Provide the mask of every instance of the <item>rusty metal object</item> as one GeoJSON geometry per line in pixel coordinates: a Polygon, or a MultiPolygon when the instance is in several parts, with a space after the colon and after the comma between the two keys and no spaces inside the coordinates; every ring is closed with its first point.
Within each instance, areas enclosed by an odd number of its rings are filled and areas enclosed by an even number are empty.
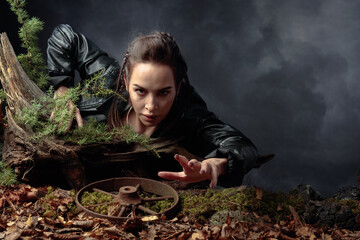
{"type": "Polygon", "coordinates": [[[169,219],[175,217],[179,209],[179,198],[177,192],[167,184],[153,180],[144,178],[126,177],[122,178],[113,178],[92,183],[82,188],[76,195],[76,204],[79,210],[82,211],[91,216],[109,219],[110,221],[117,222],[121,222],[129,218],[124,216],[123,215],[126,209],[139,210],[149,215],[165,216],[169,219]],[[92,192],[100,192],[112,196],[114,200],[110,203],[103,203],[106,204],[117,205],[118,209],[115,214],[117,216],[111,215],[112,216],[97,213],[87,208],[80,203],[80,200],[85,191],[92,192]],[[165,199],[173,199],[173,203],[170,208],[158,213],[150,209],[146,208],[143,204],[147,202],[157,201],[165,199]],[[159,197],[145,198],[141,197],[138,193],[140,189],[145,192],[158,195],[159,197]]]}

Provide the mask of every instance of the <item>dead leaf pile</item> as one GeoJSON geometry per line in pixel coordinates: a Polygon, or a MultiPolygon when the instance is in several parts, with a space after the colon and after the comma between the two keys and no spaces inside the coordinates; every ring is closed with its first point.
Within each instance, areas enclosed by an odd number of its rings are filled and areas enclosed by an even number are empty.
{"type": "MultiPolygon", "coordinates": [[[[105,239],[148,239],[152,240],[165,239],[195,240],[216,239],[222,240],[227,239],[310,239],[321,239],[325,240],[338,239],[360,239],[360,231],[352,231],[336,227],[332,228],[325,226],[317,227],[304,223],[295,210],[291,208],[291,216],[285,221],[274,224],[267,218],[253,213],[255,221],[250,222],[235,220],[228,216],[226,222],[221,225],[214,225],[209,223],[201,224],[195,220],[191,220],[186,216],[179,216],[171,220],[167,220],[156,217],[147,217],[141,219],[137,217],[130,218],[124,222],[114,223],[106,219],[89,217],[81,212],[74,212],[73,206],[74,202],[73,194],[69,191],[58,189],[44,197],[40,197],[45,189],[36,189],[26,185],[19,185],[1,191],[0,239],[12,240],[19,239],[56,239],[65,240],[80,239],[84,240],[105,239]]],[[[262,192],[258,189],[258,197],[260,198],[262,192]]]]}

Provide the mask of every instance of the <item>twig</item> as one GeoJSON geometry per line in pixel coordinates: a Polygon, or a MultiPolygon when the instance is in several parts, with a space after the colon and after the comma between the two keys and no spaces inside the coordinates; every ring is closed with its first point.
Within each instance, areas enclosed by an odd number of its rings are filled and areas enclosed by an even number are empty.
{"type": "Polygon", "coordinates": [[[302,228],[304,225],[300,219],[299,215],[298,214],[295,209],[291,206],[289,206],[289,209],[293,216],[296,224],[301,226],[302,228]]]}
{"type": "Polygon", "coordinates": [[[288,240],[296,240],[296,238],[293,238],[286,235],[280,232],[279,238],[280,237],[281,239],[288,240]]]}
{"type": "Polygon", "coordinates": [[[19,214],[16,208],[15,207],[15,206],[11,201],[6,195],[5,193],[4,195],[3,195],[8,203],[17,215],[19,215],[19,214]]]}
{"type": "Polygon", "coordinates": [[[184,232],[185,232],[185,230],[181,230],[181,231],[173,233],[173,234],[163,239],[166,240],[175,238],[184,232]]]}

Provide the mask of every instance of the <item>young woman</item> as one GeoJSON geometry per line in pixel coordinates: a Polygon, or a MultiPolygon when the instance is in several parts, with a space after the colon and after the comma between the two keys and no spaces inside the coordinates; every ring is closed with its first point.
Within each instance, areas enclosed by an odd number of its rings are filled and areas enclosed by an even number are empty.
{"type": "Polygon", "coordinates": [[[114,128],[129,124],[137,133],[153,138],[163,137],[173,139],[182,139],[181,143],[188,151],[206,160],[190,159],[176,153],[174,157],[184,170],[180,172],[158,171],[158,177],[186,182],[197,182],[210,179],[210,187],[214,187],[218,184],[224,187],[236,186],[241,184],[244,175],[257,164],[258,154],[256,148],[249,139],[236,129],[222,122],[212,113],[208,111],[205,103],[190,84],[187,75],[187,66],[176,42],[169,34],[159,32],[134,39],[129,46],[120,69],[118,62],[101,50],[83,35],[74,31],[69,25],[59,25],[48,40],[48,64],[51,84],[56,88],[55,95],[62,95],[70,87],[74,87],[74,71],[78,70],[82,79],[87,78],[101,69],[105,69],[104,75],[107,87],[113,88],[128,98],[127,103],[118,99],[105,99],[97,98],[80,101],[76,113],[77,124],[81,127],[83,123],[83,119],[93,115],[100,121],[107,119],[109,126],[114,128]]]}

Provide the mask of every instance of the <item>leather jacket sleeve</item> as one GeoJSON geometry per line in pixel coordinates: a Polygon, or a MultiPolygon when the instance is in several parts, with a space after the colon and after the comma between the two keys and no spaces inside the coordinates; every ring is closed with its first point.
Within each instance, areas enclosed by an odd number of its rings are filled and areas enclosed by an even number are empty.
{"type": "MultiPolygon", "coordinates": [[[[47,61],[50,78],[50,82],[56,90],[60,86],[75,87],[74,76],[75,69],[80,73],[81,80],[88,79],[95,73],[103,69],[105,69],[104,75],[106,88],[114,88],[116,79],[120,70],[119,63],[113,58],[109,56],[81,33],[75,32],[68,24],[61,24],[56,27],[48,40],[47,55],[47,61]]],[[[78,105],[80,111],[96,111],[100,109],[98,108],[110,99],[103,98],[91,98],[89,99],[81,99],[78,105]]]]}
{"type": "Polygon", "coordinates": [[[235,128],[219,120],[212,112],[208,111],[206,104],[194,89],[190,96],[188,109],[185,114],[184,119],[186,123],[186,128],[191,131],[190,136],[191,143],[189,144],[191,151],[207,158],[227,158],[228,162],[225,174],[219,177],[218,185],[225,187],[231,187],[241,185],[244,175],[256,166],[258,155],[257,149],[251,141],[245,135],[235,128]]]}

